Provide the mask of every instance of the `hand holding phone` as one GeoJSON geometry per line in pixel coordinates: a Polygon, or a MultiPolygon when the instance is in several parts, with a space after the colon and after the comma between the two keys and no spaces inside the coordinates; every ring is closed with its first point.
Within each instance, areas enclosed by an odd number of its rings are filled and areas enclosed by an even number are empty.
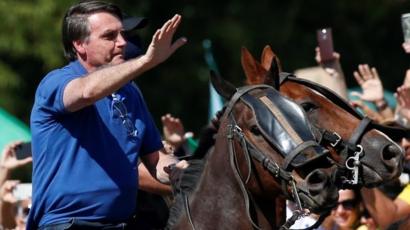
{"type": "Polygon", "coordinates": [[[32,155],[31,142],[25,142],[20,145],[17,146],[15,151],[16,153],[16,158],[20,160],[20,159],[24,159],[28,157],[31,157],[32,155]]]}
{"type": "Polygon", "coordinates": [[[13,191],[13,195],[16,199],[20,201],[20,200],[24,200],[29,198],[32,197],[32,184],[30,183],[19,183],[21,184],[17,184],[13,191]]]}
{"type": "Polygon", "coordinates": [[[318,30],[317,31],[317,37],[318,45],[320,49],[320,52],[321,62],[324,62],[333,61],[335,58],[333,54],[334,53],[333,44],[332,33],[331,28],[323,28],[318,30]]]}

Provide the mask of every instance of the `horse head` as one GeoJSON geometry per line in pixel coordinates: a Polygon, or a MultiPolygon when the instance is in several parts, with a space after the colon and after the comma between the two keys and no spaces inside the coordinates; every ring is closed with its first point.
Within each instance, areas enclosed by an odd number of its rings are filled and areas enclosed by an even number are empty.
{"type": "Polygon", "coordinates": [[[278,64],[278,59],[269,46],[266,46],[263,52],[261,64],[253,58],[247,49],[242,48],[242,64],[249,83],[254,84],[269,83],[276,82],[275,87],[280,88],[280,93],[293,100],[304,108],[309,120],[314,127],[317,139],[319,140],[330,149],[332,158],[340,165],[338,179],[342,178],[341,182],[341,186],[362,184],[367,187],[373,187],[385,181],[393,179],[399,175],[402,167],[403,153],[398,144],[393,141],[387,136],[375,128],[377,126],[369,119],[361,116],[344,100],[328,89],[306,80],[303,80],[291,75],[280,75],[278,64]]]}
{"type": "Polygon", "coordinates": [[[238,177],[238,182],[246,188],[256,200],[264,201],[276,198],[275,194],[287,195],[289,199],[295,200],[301,207],[320,212],[329,210],[331,206],[337,199],[337,189],[332,182],[330,173],[320,168],[325,167],[331,168],[332,164],[327,159],[328,151],[316,142],[309,122],[303,109],[292,101],[282,96],[277,90],[267,85],[256,85],[237,88],[214,73],[210,77],[216,91],[229,101],[222,118],[219,133],[225,133],[228,140],[229,152],[232,156],[230,164],[238,177]]]}

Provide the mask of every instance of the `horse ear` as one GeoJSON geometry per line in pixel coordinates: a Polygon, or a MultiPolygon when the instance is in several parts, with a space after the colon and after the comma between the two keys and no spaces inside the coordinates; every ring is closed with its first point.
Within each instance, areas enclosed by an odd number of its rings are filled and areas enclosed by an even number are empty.
{"type": "Polygon", "coordinates": [[[245,84],[251,85],[258,84],[262,84],[264,81],[265,76],[267,72],[267,71],[250,53],[245,47],[242,47],[241,58],[241,63],[247,79],[245,84]]]}
{"type": "Polygon", "coordinates": [[[211,82],[216,91],[224,98],[227,100],[231,98],[236,91],[236,87],[227,81],[226,81],[219,75],[214,71],[212,69],[210,72],[210,76],[211,82]]]}
{"type": "Polygon", "coordinates": [[[270,46],[268,45],[266,45],[263,50],[262,52],[261,59],[261,63],[263,67],[267,70],[269,70],[271,65],[272,61],[276,56],[273,52],[270,46]]]}
{"type": "Polygon", "coordinates": [[[264,83],[267,84],[271,85],[275,88],[278,89],[280,84],[279,81],[280,77],[279,75],[282,70],[281,66],[280,61],[276,54],[274,53],[269,45],[268,45],[264,47],[261,57],[261,62],[263,67],[267,70],[269,70],[267,75],[266,75],[264,83]]]}

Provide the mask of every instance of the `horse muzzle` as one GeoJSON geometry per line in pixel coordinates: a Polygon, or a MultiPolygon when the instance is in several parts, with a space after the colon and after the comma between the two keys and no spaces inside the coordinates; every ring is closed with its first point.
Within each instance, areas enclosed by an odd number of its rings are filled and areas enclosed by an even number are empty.
{"type": "Polygon", "coordinates": [[[325,173],[323,169],[316,169],[307,175],[305,179],[306,183],[306,189],[299,193],[299,195],[303,204],[303,207],[310,209],[313,213],[322,213],[331,209],[338,200],[338,189],[333,183],[331,178],[329,174],[325,173]]]}
{"type": "Polygon", "coordinates": [[[403,149],[393,142],[392,144],[387,144],[379,151],[371,157],[370,156],[375,153],[369,153],[365,152],[365,155],[369,155],[361,159],[362,167],[362,179],[364,186],[369,187],[374,187],[382,183],[393,179],[398,177],[402,171],[404,158],[404,153],[403,149]],[[381,159],[378,162],[375,158],[381,159]]]}

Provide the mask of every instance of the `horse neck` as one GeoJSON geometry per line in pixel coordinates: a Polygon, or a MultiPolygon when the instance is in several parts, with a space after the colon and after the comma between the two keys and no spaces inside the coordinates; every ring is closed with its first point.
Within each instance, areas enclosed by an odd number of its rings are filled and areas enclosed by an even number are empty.
{"type": "MultiPolygon", "coordinates": [[[[252,229],[252,226],[246,214],[245,200],[244,195],[239,186],[238,182],[235,178],[234,171],[230,163],[230,157],[229,142],[227,138],[227,131],[228,124],[227,119],[223,119],[219,130],[216,136],[215,148],[209,153],[202,176],[194,193],[190,195],[190,203],[191,217],[196,228],[201,229],[209,228],[209,222],[214,226],[226,226],[230,228],[245,229],[252,229]]],[[[265,204],[261,209],[257,209],[256,214],[253,220],[257,220],[259,226],[263,226],[263,229],[269,229],[276,224],[277,216],[265,217],[262,212],[269,208],[265,204]]],[[[236,154],[242,154],[242,152],[236,149],[236,154]]],[[[275,208],[275,202],[268,205],[275,208]]],[[[283,207],[281,210],[285,210],[283,207]]]]}
{"type": "Polygon", "coordinates": [[[231,155],[229,148],[230,144],[227,137],[228,131],[226,119],[220,123],[222,124],[216,135],[214,148],[212,150],[208,155],[204,169],[198,188],[198,193],[199,193],[205,190],[215,190],[212,192],[219,192],[226,187],[229,191],[223,191],[223,193],[229,192],[230,193],[240,194],[241,192],[237,182],[235,178],[234,171],[230,163],[230,159],[231,155]],[[214,185],[216,184],[219,186],[207,186],[210,185],[214,185]]]}

